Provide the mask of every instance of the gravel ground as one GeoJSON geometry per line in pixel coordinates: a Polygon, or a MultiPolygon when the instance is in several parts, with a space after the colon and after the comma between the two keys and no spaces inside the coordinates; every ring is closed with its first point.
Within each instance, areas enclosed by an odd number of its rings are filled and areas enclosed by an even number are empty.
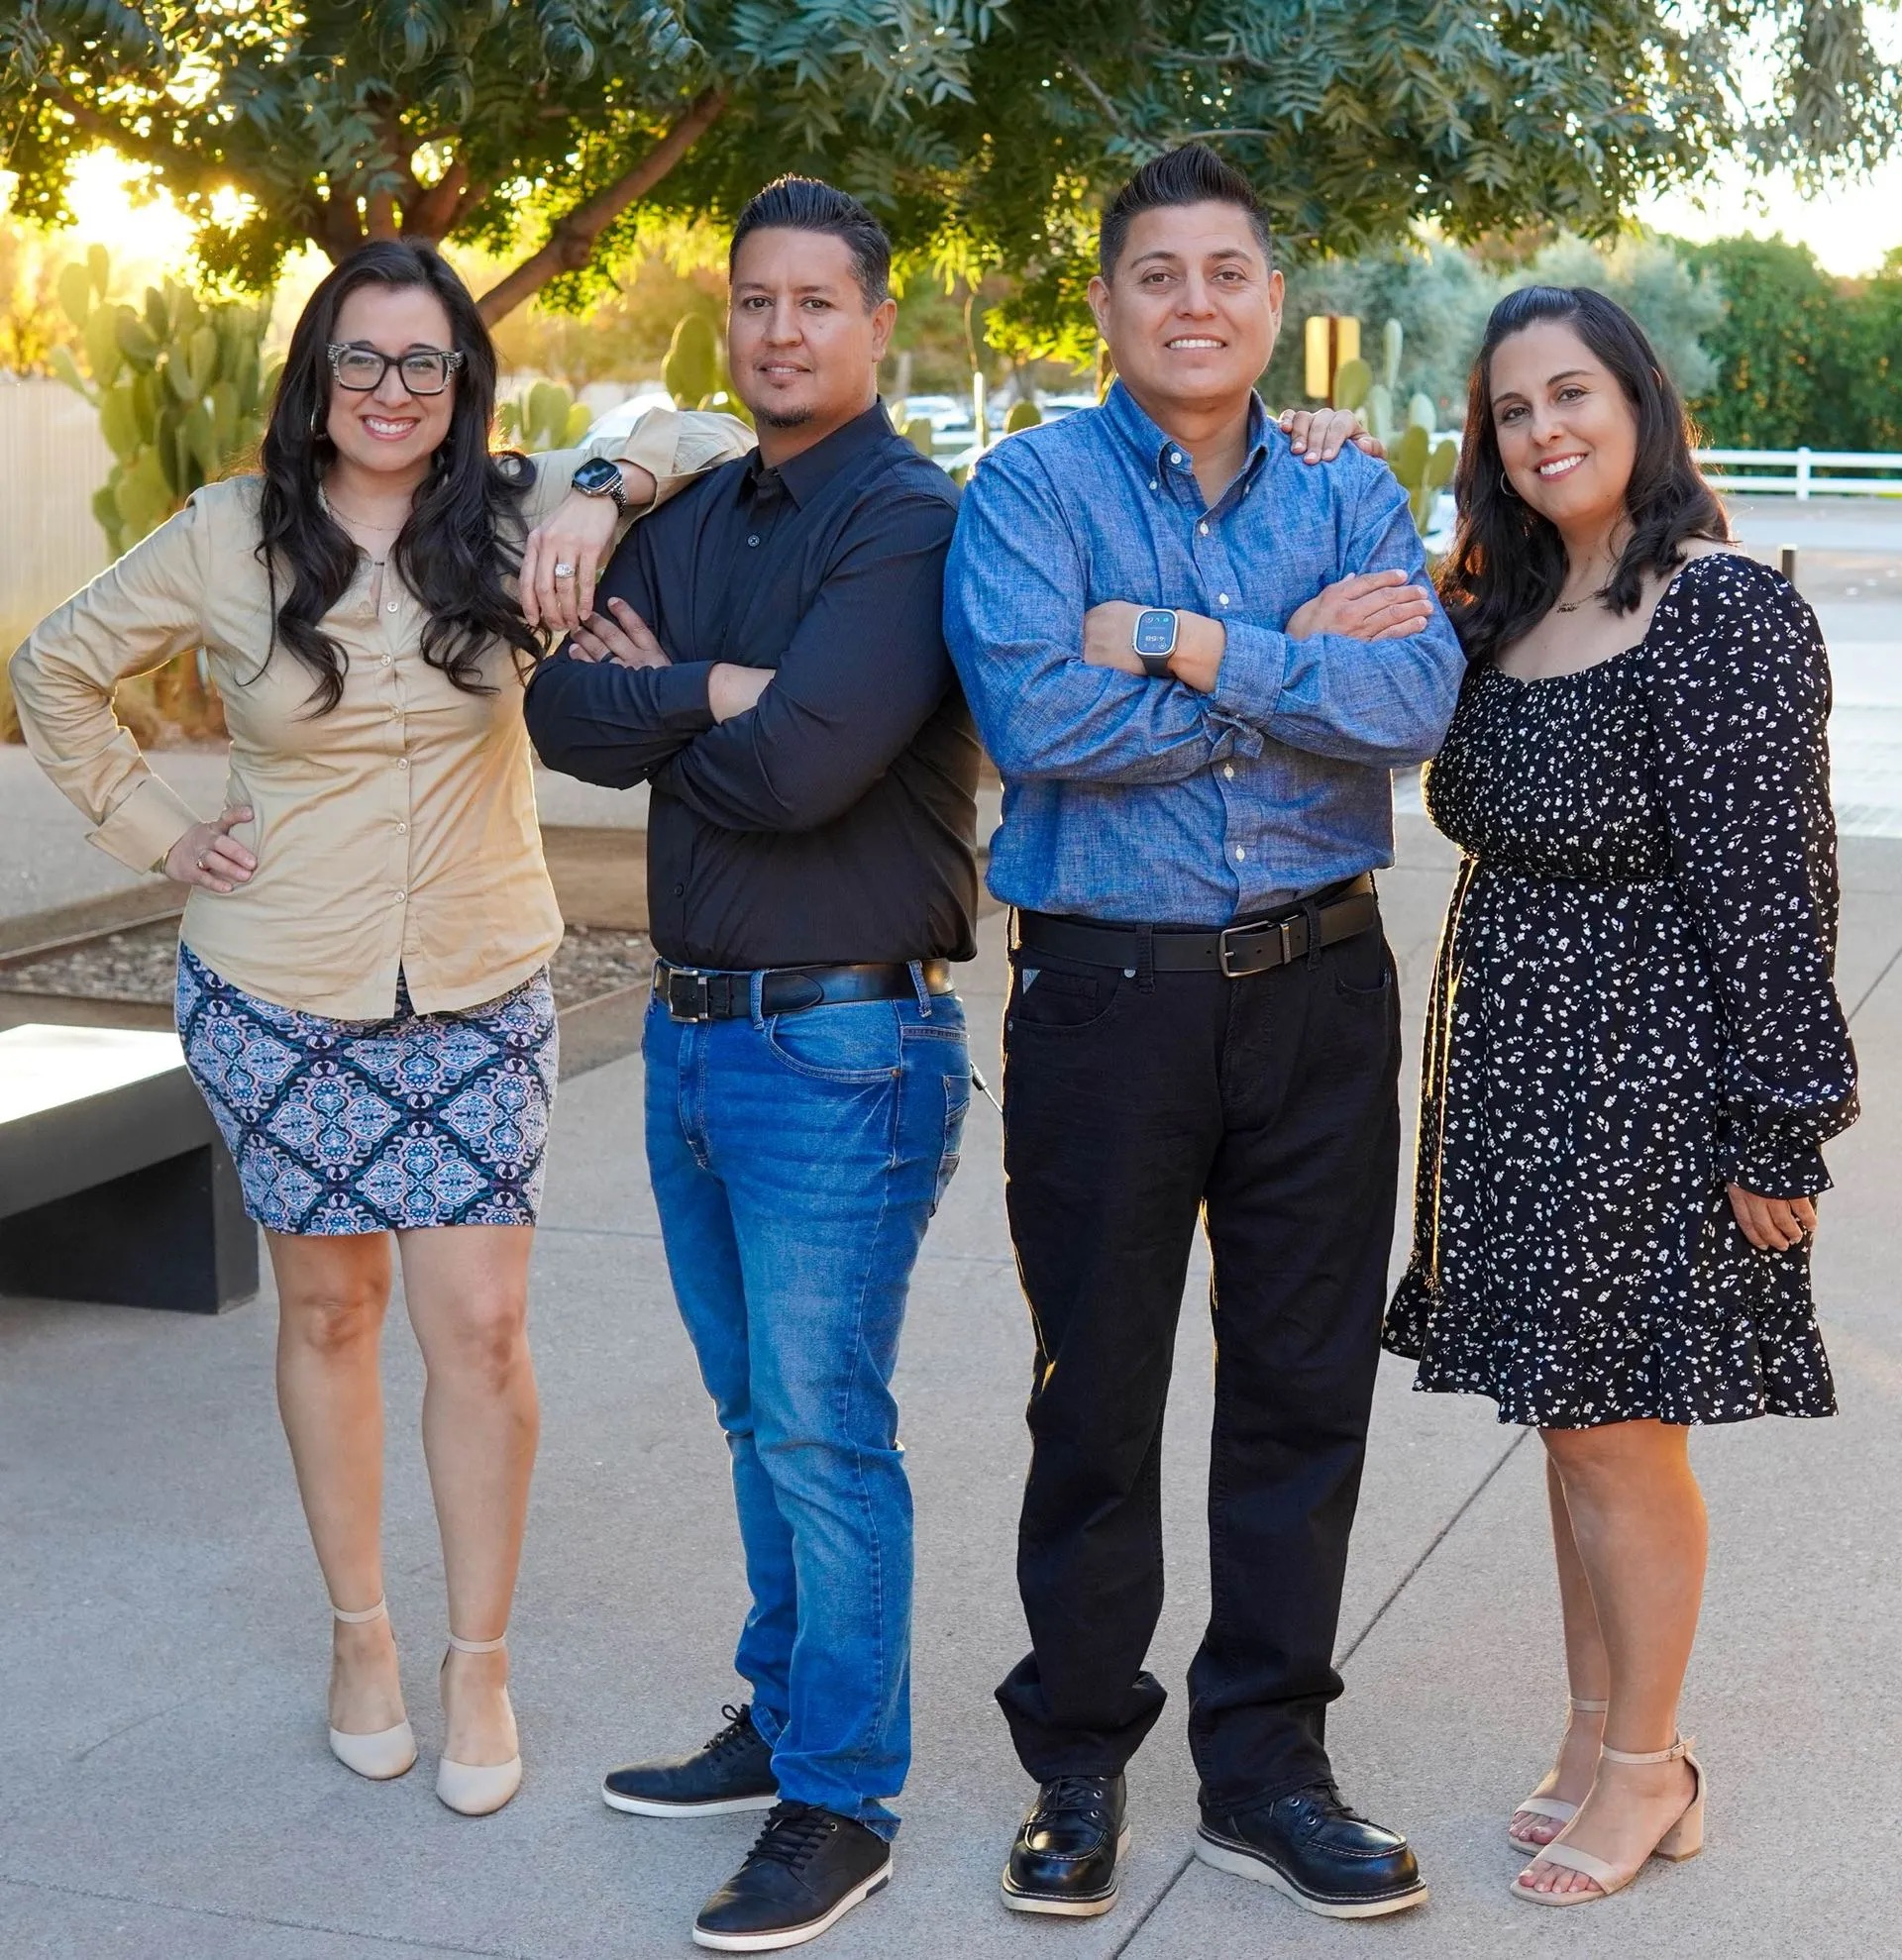
{"type": "MultiPolygon", "coordinates": [[[[176,924],[166,921],[116,933],[84,947],[16,965],[0,965],[0,992],[54,993],[149,1004],[165,1004],[172,998],[177,935],[176,924]]],[[[551,966],[557,1003],[568,1007],[648,979],[654,954],[644,934],[572,925],[551,966]]]]}

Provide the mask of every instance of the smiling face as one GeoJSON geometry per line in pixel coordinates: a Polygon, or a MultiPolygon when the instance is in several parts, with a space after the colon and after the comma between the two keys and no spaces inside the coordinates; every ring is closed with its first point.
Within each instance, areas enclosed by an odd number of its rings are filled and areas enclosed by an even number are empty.
{"type": "MultiPolygon", "coordinates": [[[[373,390],[362,393],[343,388],[331,376],[324,430],[342,458],[356,468],[385,476],[420,478],[449,432],[458,382],[454,373],[440,395],[412,395],[392,366],[373,390]]],[[[366,283],[351,290],[340,303],[333,332],[336,344],[364,346],[393,358],[420,351],[452,352],[454,348],[453,328],[443,304],[425,287],[366,283]]]]}
{"type": "Polygon", "coordinates": [[[1621,517],[1636,459],[1638,433],[1638,415],[1619,380],[1567,322],[1547,320],[1535,323],[1501,341],[1492,358],[1488,378],[1494,433],[1511,489],[1565,534],[1580,535],[1609,528],[1621,517]]]}
{"type": "Polygon", "coordinates": [[[1269,265],[1247,212],[1231,203],[1209,201],[1144,210],[1133,218],[1111,275],[1091,281],[1090,303],[1119,375],[1140,404],[1159,422],[1170,409],[1228,413],[1240,407],[1271,357],[1281,322],[1283,280],[1269,265]]]}
{"type": "Polygon", "coordinates": [[[732,264],[727,354],[735,388],[761,427],[763,452],[771,453],[771,435],[797,431],[805,448],[868,409],[877,397],[877,370],[891,337],[897,309],[890,298],[868,306],[849,245],[837,236],[800,229],[768,227],[746,235],[732,264]]]}

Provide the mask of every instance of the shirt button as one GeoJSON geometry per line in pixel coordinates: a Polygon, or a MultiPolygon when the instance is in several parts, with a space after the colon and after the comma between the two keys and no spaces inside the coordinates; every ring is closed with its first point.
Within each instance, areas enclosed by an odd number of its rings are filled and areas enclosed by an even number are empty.
{"type": "Polygon", "coordinates": [[[1149,483],[1149,489],[1156,490],[1159,486],[1158,479],[1151,479],[1149,483]]]}
{"type": "Polygon", "coordinates": [[[402,822],[398,822],[395,827],[397,834],[406,834],[408,827],[406,823],[402,822]]]}
{"type": "Polygon", "coordinates": [[[1206,537],[1210,534],[1210,525],[1205,521],[1198,524],[1198,528],[1199,534],[1206,537]]]}
{"type": "Polygon", "coordinates": [[[1230,602],[1230,595],[1224,592],[1218,595],[1218,603],[1226,607],[1230,602]]]}
{"type": "Polygon", "coordinates": [[[1224,778],[1232,780],[1235,774],[1234,769],[1232,765],[1223,765],[1223,772],[1224,778]]]}
{"type": "Polygon", "coordinates": [[[750,535],[747,540],[749,547],[757,547],[761,541],[757,535],[750,535]]]}
{"type": "Polygon", "coordinates": [[[1172,451],[1170,457],[1172,464],[1181,464],[1184,461],[1181,451],[1172,451]]]}
{"type": "Polygon", "coordinates": [[[385,611],[389,613],[395,613],[398,609],[398,602],[394,600],[388,600],[385,605],[385,611]]]}
{"type": "Polygon", "coordinates": [[[1245,860],[1246,853],[1244,848],[1237,845],[1234,849],[1234,857],[1239,862],[1245,860]]]}
{"type": "Polygon", "coordinates": [[[393,656],[386,653],[380,657],[380,664],[386,667],[393,664],[393,656]]]}
{"type": "Polygon", "coordinates": [[[407,894],[405,889],[397,889],[393,895],[396,901],[401,902],[406,900],[407,894]]]}
{"type": "Polygon", "coordinates": [[[396,765],[399,771],[407,771],[410,765],[407,758],[398,758],[396,765]]]}
{"type": "Polygon", "coordinates": [[[676,883],[673,887],[673,896],[680,897],[684,895],[685,888],[684,883],[676,883]]]}

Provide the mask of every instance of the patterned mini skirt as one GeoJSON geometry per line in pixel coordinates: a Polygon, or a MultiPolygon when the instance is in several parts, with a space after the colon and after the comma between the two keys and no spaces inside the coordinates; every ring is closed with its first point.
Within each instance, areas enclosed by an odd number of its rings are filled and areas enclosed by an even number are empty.
{"type": "Polygon", "coordinates": [[[185,1059],[238,1168],[248,1215],[270,1230],[292,1235],[346,1235],[451,1225],[533,1225],[539,1206],[558,1061],[557,1019],[547,969],[497,999],[451,1013],[417,1014],[399,973],[394,1017],[364,1022],[334,1019],[262,1001],[219,976],[180,944],[174,1008],[185,1059]]]}

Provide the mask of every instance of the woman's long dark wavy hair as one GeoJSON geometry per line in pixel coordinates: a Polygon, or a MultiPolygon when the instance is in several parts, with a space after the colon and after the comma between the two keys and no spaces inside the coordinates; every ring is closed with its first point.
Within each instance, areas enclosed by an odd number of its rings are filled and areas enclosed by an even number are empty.
{"type": "Polygon", "coordinates": [[[390,553],[390,566],[426,610],[422,657],[466,692],[488,692],[479,668],[484,650],[498,638],[531,662],[544,651],[501,581],[520,567],[523,537],[520,496],[534,477],[527,459],[488,451],[497,375],[494,349],[469,289],[439,254],[423,244],[381,240],[365,246],[331,271],[312,294],[294,329],[262,447],[261,561],[267,570],[273,619],[271,649],[280,642],[314,672],[313,713],[334,709],[343,692],[347,656],[321,625],[357,575],[359,549],[325,509],[320,486],[337,453],[325,430],[333,377],[328,356],[343,300],[363,285],[426,289],[444,305],[463,363],[454,377],[451,425],[390,553]],[[279,579],[289,587],[278,603],[279,579]]]}
{"type": "Polygon", "coordinates": [[[1692,538],[1729,539],[1729,524],[1722,504],[1701,477],[1692,456],[1692,432],[1681,398],[1635,319],[1594,289],[1530,286],[1506,295],[1493,309],[1471,376],[1464,439],[1454,480],[1458,519],[1454,540],[1437,577],[1441,599],[1471,662],[1488,661],[1531,629],[1556,601],[1567,572],[1567,557],[1557,529],[1508,486],[1492,411],[1491,368],[1496,352],[1507,338],[1541,321],[1567,324],[1618,380],[1638,419],[1636,456],[1625,499],[1631,528],[1605,594],[1615,612],[1628,613],[1638,605],[1647,573],[1668,574],[1684,563],[1682,544],[1692,538]]]}

